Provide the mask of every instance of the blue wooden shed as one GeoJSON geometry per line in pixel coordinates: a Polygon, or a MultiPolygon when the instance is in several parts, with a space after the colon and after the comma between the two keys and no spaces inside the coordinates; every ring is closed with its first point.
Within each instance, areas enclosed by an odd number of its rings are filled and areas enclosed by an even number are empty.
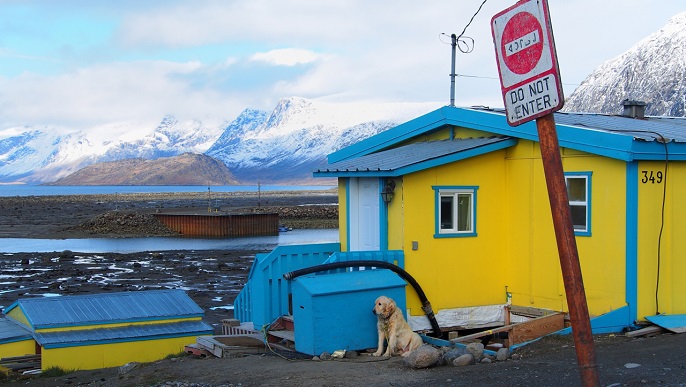
{"type": "Polygon", "coordinates": [[[376,324],[378,319],[372,312],[376,298],[383,295],[392,298],[404,315],[406,302],[405,292],[406,282],[390,270],[384,269],[365,270],[319,275],[312,275],[296,278],[292,284],[293,307],[293,317],[296,322],[294,330],[295,347],[298,352],[319,356],[322,352],[332,353],[337,350],[357,350],[376,348],[378,338],[376,324]]]}

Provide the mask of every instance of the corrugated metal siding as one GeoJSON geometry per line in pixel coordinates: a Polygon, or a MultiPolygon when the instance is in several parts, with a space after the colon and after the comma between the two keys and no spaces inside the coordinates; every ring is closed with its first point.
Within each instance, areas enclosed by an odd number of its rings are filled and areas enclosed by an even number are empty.
{"type": "Polygon", "coordinates": [[[399,147],[363,156],[334,163],[329,165],[324,169],[320,169],[316,172],[356,172],[383,171],[388,172],[444,156],[496,143],[510,139],[510,137],[490,137],[486,138],[477,138],[431,141],[414,143],[399,147]]]}
{"type": "Polygon", "coordinates": [[[158,291],[145,291],[57,297],[21,299],[14,303],[8,310],[17,307],[21,308],[31,325],[35,329],[69,326],[77,326],[108,323],[143,321],[182,317],[195,317],[204,315],[203,311],[183,290],[160,290],[158,291]]]}
{"type": "Polygon", "coordinates": [[[152,339],[196,335],[213,334],[213,328],[209,325],[201,321],[186,321],[184,322],[157,324],[133,325],[124,327],[91,329],[60,331],[43,333],[39,332],[35,333],[36,339],[45,348],[108,343],[114,342],[135,341],[140,339],[144,339],[148,340],[152,339]]]}
{"type": "Polygon", "coordinates": [[[261,213],[227,214],[210,213],[206,214],[162,214],[158,213],[153,215],[162,222],[170,229],[184,235],[201,236],[233,237],[246,236],[271,236],[278,235],[279,218],[277,213],[261,213]]]}

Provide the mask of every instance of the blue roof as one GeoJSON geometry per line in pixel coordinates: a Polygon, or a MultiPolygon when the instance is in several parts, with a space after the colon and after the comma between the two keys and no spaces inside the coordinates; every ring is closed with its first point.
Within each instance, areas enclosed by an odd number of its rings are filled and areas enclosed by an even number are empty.
{"type": "MultiPolygon", "coordinates": [[[[626,161],[643,160],[686,160],[686,119],[670,117],[648,117],[644,119],[638,119],[620,116],[597,114],[558,112],[554,114],[559,144],[563,147],[626,161]]],[[[415,137],[448,127],[463,127],[478,130],[497,135],[534,141],[539,141],[535,120],[515,127],[508,126],[503,109],[473,108],[462,108],[447,106],[433,111],[330,154],[328,159],[330,164],[367,155],[398,146],[415,137]]]]}
{"type": "Polygon", "coordinates": [[[314,172],[315,176],[355,176],[359,175],[370,176],[397,176],[425,169],[512,146],[516,144],[517,140],[509,137],[496,136],[487,138],[473,138],[418,142],[369,154],[356,158],[343,160],[329,165],[314,172]]]}
{"type": "Polygon", "coordinates": [[[20,299],[8,307],[5,312],[7,314],[15,308],[20,308],[26,317],[31,328],[35,329],[102,324],[159,320],[171,318],[195,317],[204,315],[203,311],[183,290],[157,290],[153,291],[141,291],[41,298],[34,298],[20,299]]]}
{"type": "Polygon", "coordinates": [[[351,271],[329,274],[311,274],[299,277],[295,279],[308,293],[314,296],[318,296],[336,294],[341,294],[371,290],[380,290],[392,288],[405,288],[407,284],[399,275],[388,269],[371,269],[367,270],[351,271]]]}
{"type": "Polygon", "coordinates": [[[18,324],[11,321],[6,318],[0,318],[0,344],[8,343],[33,339],[30,331],[18,324]]]}
{"type": "Polygon", "coordinates": [[[183,322],[155,324],[134,325],[112,328],[85,329],[47,332],[37,332],[34,334],[37,342],[42,346],[46,348],[54,348],[61,347],[91,345],[108,343],[138,341],[139,340],[151,340],[165,338],[206,335],[213,334],[213,328],[209,325],[201,321],[181,321],[183,322]]]}

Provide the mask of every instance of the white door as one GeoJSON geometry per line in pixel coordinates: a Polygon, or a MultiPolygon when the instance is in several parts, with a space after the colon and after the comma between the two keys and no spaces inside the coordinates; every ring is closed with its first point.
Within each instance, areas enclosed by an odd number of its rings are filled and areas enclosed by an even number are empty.
{"type": "Polygon", "coordinates": [[[351,178],[349,182],[350,206],[350,223],[349,227],[350,233],[349,237],[350,251],[363,251],[380,250],[380,191],[378,178],[351,178]]]}

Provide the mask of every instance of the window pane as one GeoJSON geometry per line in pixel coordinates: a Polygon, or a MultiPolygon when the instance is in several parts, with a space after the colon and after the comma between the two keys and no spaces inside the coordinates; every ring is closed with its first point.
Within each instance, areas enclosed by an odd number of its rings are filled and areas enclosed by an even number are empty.
{"type": "Polygon", "coordinates": [[[471,231],[472,226],[471,225],[472,214],[471,211],[471,194],[458,194],[458,227],[457,231],[471,231]]]}
{"type": "Polygon", "coordinates": [[[577,178],[567,177],[567,188],[568,196],[570,201],[581,202],[586,202],[586,178],[577,178]]]}
{"type": "Polygon", "coordinates": [[[581,230],[585,231],[587,229],[586,222],[586,206],[571,205],[570,207],[573,226],[575,230],[581,230]]]}
{"type": "Polygon", "coordinates": [[[440,229],[453,229],[453,196],[440,196],[440,229]]]}

